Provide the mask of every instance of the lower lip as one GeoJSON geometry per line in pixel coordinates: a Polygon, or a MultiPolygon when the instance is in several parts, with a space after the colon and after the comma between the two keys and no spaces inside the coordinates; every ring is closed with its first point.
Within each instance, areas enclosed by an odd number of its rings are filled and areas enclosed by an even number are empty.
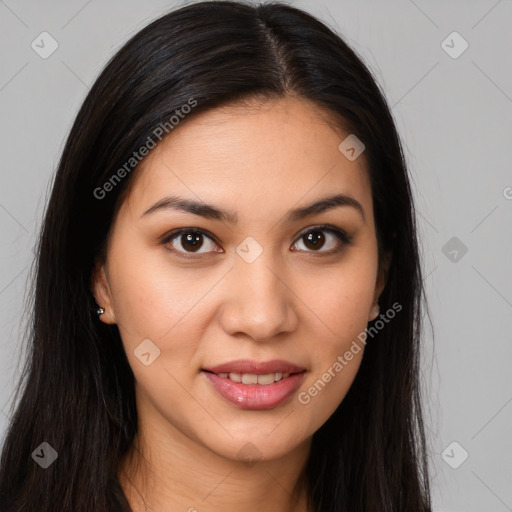
{"type": "Polygon", "coordinates": [[[293,374],[273,384],[265,385],[254,385],[239,383],[235,382],[228,378],[224,378],[210,372],[203,371],[207,378],[217,392],[228,401],[241,408],[254,410],[274,408],[287,399],[300,385],[304,377],[305,372],[293,374]]]}

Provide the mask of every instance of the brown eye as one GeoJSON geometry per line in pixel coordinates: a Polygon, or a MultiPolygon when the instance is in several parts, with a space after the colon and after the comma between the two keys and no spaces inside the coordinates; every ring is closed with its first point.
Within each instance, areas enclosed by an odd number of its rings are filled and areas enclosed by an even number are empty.
{"type": "Polygon", "coordinates": [[[306,252],[317,252],[325,255],[336,253],[351,242],[351,238],[345,232],[332,227],[319,226],[302,233],[296,243],[303,242],[306,252]]]}
{"type": "Polygon", "coordinates": [[[202,254],[210,252],[221,252],[219,251],[215,251],[216,244],[211,237],[201,230],[193,229],[182,229],[168,236],[162,243],[171,245],[171,249],[175,252],[182,254],[193,254],[195,253],[202,254]],[[199,250],[204,248],[206,250],[199,250]]]}
{"type": "Polygon", "coordinates": [[[310,232],[302,237],[305,242],[306,247],[311,249],[316,250],[320,248],[324,245],[326,238],[322,231],[318,230],[310,232]]]}
{"type": "Polygon", "coordinates": [[[203,244],[203,240],[202,239],[203,235],[198,233],[188,233],[186,234],[181,234],[181,245],[185,250],[195,252],[199,250],[203,244]]]}

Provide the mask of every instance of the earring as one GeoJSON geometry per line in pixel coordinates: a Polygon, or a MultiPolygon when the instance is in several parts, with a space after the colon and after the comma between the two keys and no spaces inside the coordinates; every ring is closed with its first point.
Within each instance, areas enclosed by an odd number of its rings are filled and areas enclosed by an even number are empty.
{"type": "Polygon", "coordinates": [[[98,316],[98,317],[102,315],[105,311],[105,309],[101,307],[99,307],[96,311],[96,312],[98,316]]]}
{"type": "Polygon", "coordinates": [[[380,310],[380,307],[378,303],[377,303],[373,305],[371,312],[371,321],[375,319],[379,314],[380,310]]]}

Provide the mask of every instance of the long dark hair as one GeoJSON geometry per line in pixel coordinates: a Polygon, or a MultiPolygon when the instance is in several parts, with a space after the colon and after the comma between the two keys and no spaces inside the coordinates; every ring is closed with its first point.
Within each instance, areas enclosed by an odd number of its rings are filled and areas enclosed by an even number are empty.
{"type": "Polygon", "coordinates": [[[185,123],[199,112],[238,100],[296,95],[329,110],[345,130],[356,135],[366,146],[380,258],[389,250],[393,255],[380,305],[383,312],[398,302],[402,311],[368,342],[360,369],[344,401],[314,436],[305,475],[316,512],[431,512],[426,444],[420,399],[419,361],[422,315],[424,300],[413,201],[401,144],[385,98],[365,64],[339,36],[306,12],[280,3],[253,5],[240,2],[208,1],[184,6],[154,21],[130,39],[108,63],[84,101],[67,140],[55,178],[38,245],[28,356],[12,407],[12,417],[3,446],[0,471],[1,512],[99,511],[130,510],[116,475],[120,461],[131,446],[138,429],[133,376],[117,328],[98,322],[91,288],[91,275],[95,259],[101,256],[120,199],[132,177],[126,163],[181,106],[196,102],[185,123]],[[58,459],[45,470],[36,463],[31,454],[45,441],[58,452],[58,459]],[[98,191],[107,181],[112,185],[103,198],[98,191]],[[123,164],[127,175],[118,180],[123,164]]]}

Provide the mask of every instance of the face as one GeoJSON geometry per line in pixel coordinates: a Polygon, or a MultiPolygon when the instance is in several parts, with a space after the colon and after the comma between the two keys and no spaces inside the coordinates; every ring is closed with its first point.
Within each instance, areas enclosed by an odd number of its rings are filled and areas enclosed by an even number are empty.
{"type": "Polygon", "coordinates": [[[135,376],[138,412],[143,424],[158,426],[169,435],[183,438],[228,459],[242,459],[250,452],[259,459],[276,459],[307,442],[343,400],[357,373],[364,351],[364,343],[353,344],[376,314],[374,307],[385,281],[379,267],[370,182],[363,154],[351,162],[337,147],[348,134],[326,122],[327,113],[305,100],[287,98],[251,106],[232,105],[203,113],[177,126],[143,161],[113,223],[105,262],[98,266],[92,281],[97,303],[106,309],[100,320],[118,325],[127,356],[135,376]],[[327,207],[305,208],[333,196],[340,196],[327,207]]]}

